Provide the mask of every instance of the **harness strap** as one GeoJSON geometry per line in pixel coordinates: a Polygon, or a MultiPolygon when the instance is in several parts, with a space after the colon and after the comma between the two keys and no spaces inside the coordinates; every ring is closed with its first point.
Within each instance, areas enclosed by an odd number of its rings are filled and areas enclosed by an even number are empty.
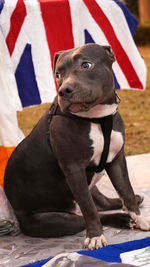
{"type": "Polygon", "coordinates": [[[86,169],[93,172],[98,173],[105,169],[106,164],[108,156],[110,144],[110,138],[113,125],[113,115],[109,115],[101,118],[90,118],[82,117],[69,113],[65,113],[61,112],[60,108],[58,104],[53,103],[51,106],[49,113],[49,119],[51,123],[51,121],[53,116],[57,115],[61,116],[75,119],[82,120],[98,124],[100,124],[103,133],[104,139],[104,146],[100,161],[98,165],[97,166],[89,167],[86,169]]]}

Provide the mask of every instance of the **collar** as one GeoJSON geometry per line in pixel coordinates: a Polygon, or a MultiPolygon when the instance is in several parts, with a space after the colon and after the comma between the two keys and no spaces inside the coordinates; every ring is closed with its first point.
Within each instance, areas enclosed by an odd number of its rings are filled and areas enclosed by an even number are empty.
{"type": "Polygon", "coordinates": [[[116,114],[118,108],[118,104],[116,103],[114,103],[109,105],[107,104],[99,104],[91,108],[89,111],[85,112],[71,113],[72,114],[78,117],[83,118],[102,118],[107,116],[116,114]]]}
{"type": "Polygon", "coordinates": [[[66,112],[65,113],[61,111],[61,110],[58,104],[53,103],[51,106],[49,113],[50,117],[58,115],[64,117],[66,117],[78,120],[83,120],[88,122],[97,123],[102,123],[102,121],[107,120],[107,118],[116,114],[116,112],[112,114],[108,114],[107,116],[99,117],[86,117],[77,115],[72,113],[66,112]]]}

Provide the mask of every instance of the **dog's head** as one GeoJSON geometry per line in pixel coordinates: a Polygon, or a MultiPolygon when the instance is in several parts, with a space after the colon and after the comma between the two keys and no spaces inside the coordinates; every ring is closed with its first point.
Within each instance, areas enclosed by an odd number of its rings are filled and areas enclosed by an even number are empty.
{"type": "Polygon", "coordinates": [[[54,72],[59,91],[58,94],[58,102],[62,112],[71,112],[76,113],[89,110],[93,107],[99,104],[113,104],[115,101],[115,91],[113,75],[112,70],[112,64],[115,60],[114,54],[109,46],[102,46],[95,44],[88,44],[81,47],[65,51],[59,52],[55,54],[54,65],[54,72]]]}

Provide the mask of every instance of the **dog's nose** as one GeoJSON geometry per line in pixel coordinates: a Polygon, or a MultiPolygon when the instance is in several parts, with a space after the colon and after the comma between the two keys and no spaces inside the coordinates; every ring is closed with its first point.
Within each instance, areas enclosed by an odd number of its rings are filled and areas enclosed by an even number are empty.
{"type": "Polygon", "coordinates": [[[69,85],[65,85],[67,86],[62,87],[59,91],[58,95],[62,97],[68,98],[71,97],[73,90],[73,88],[69,85]]]}

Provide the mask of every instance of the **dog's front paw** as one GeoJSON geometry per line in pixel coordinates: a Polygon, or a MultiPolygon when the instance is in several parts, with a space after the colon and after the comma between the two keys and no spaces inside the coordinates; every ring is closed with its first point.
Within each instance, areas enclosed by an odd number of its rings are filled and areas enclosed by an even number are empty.
{"type": "Polygon", "coordinates": [[[82,246],[86,249],[92,250],[100,248],[107,245],[107,242],[104,236],[105,235],[100,235],[102,236],[98,236],[91,238],[87,237],[84,242],[84,246],[82,246]]]}
{"type": "Polygon", "coordinates": [[[135,223],[134,226],[135,224],[134,228],[138,228],[145,231],[149,231],[150,229],[150,217],[148,216],[141,215],[137,215],[134,213],[130,213],[131,218],[132,218],[135,223]]]}

